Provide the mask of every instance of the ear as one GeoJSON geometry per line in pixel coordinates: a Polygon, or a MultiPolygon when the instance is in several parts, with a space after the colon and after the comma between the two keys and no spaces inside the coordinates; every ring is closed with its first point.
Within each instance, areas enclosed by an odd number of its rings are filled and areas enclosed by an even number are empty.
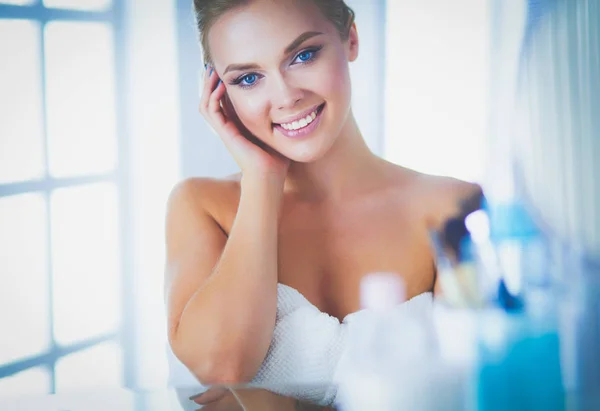
{"type": "Polygon", "coordinates": [[[353,62],[357,59],[359,50],[359,40],[357,30],[356,23],[353,23],[349,31],[349,34],[347,42],[348,48],[348,58],[349,62],[353,62]]]}

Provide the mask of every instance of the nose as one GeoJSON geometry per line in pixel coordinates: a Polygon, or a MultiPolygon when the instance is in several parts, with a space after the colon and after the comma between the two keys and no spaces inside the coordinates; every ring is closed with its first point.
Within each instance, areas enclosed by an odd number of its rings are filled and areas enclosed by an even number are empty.
{"type": "Polygon", "coordinates": [[[300,88],[295,85],[290,81],[282,76],[277,80],[274,101],[274,106],[281,110],[293,108],[304,98],[304,94],[301,88],[300,88]]]}

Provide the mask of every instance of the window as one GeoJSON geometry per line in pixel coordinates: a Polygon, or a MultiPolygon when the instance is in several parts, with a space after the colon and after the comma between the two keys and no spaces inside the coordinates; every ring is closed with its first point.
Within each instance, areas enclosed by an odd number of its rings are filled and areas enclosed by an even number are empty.
{"type": "Polygon", "coordinates": [[[481,182],[483,174],[484,137],[486,133],[488,101],[488,74],[490,0],[458,0],[454,1],[438,0],[394,0],[387,2],[386,46],[385,117],[385,155],[389,160],[425,173],[451,176],[471,181],[481,182]]]}
{"type": "Polygon", "coordinates": [[[0,0],[0,112],[2,116],[0,123],[0,306],[0,395],[22,393],[50,393],[100,382],[104,385],[133,384],[127,377],[133,375],[126,354],[132,350],[128,335],[130,325],[122,309],[125,305],[123,288],[129,274],[123,261],[128,261],[130,231],[127,222],[127,173],[122,160],[128,154],[118,90],[123,89],[122,0],[0,0]]]}

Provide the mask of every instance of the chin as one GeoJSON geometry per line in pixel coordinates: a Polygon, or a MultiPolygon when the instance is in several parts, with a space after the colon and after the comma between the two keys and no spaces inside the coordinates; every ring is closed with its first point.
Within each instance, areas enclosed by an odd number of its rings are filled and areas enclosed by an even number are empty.
{"type": "Polygon", "coordinates": [[[295,147],[286,150],[282,150],[282,154],[284,155],[292,161],[299,163],[311,163],[321,159],[325,156],[333,144],[333,141],[328,141],[314,146],[302,147],[295,147]]]}
{"type": "Polygon", "coordinates": [[[300,151],[295,153],[294,154],[287,157],[292,161],[298,163],[311,163],[316,161],[322,157],[321,153],[316,153],[308,151],[300,151]]]}

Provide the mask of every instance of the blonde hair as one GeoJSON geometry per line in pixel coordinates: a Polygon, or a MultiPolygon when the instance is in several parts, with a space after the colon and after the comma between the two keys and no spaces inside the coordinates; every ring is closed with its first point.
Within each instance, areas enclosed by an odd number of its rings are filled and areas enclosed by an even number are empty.
{"type": "MultiPolygon", "coordinates": [[[[208,64],[212,62],[210,51],[208,44],[208,33],[215,21],[225,13],[235,8],[246,5],[252,0],[194,0],[193,4],[196,23],[199,35],[199,39],[202,46],[204,62],[208,64]]],[[[344,0],[311,0],[317,6],[325,18],[331,22],[336,28],[343,40],[347,40],[351,28],[354,22],[355,14],[353,10],[345,4],[344,0]]]]}

